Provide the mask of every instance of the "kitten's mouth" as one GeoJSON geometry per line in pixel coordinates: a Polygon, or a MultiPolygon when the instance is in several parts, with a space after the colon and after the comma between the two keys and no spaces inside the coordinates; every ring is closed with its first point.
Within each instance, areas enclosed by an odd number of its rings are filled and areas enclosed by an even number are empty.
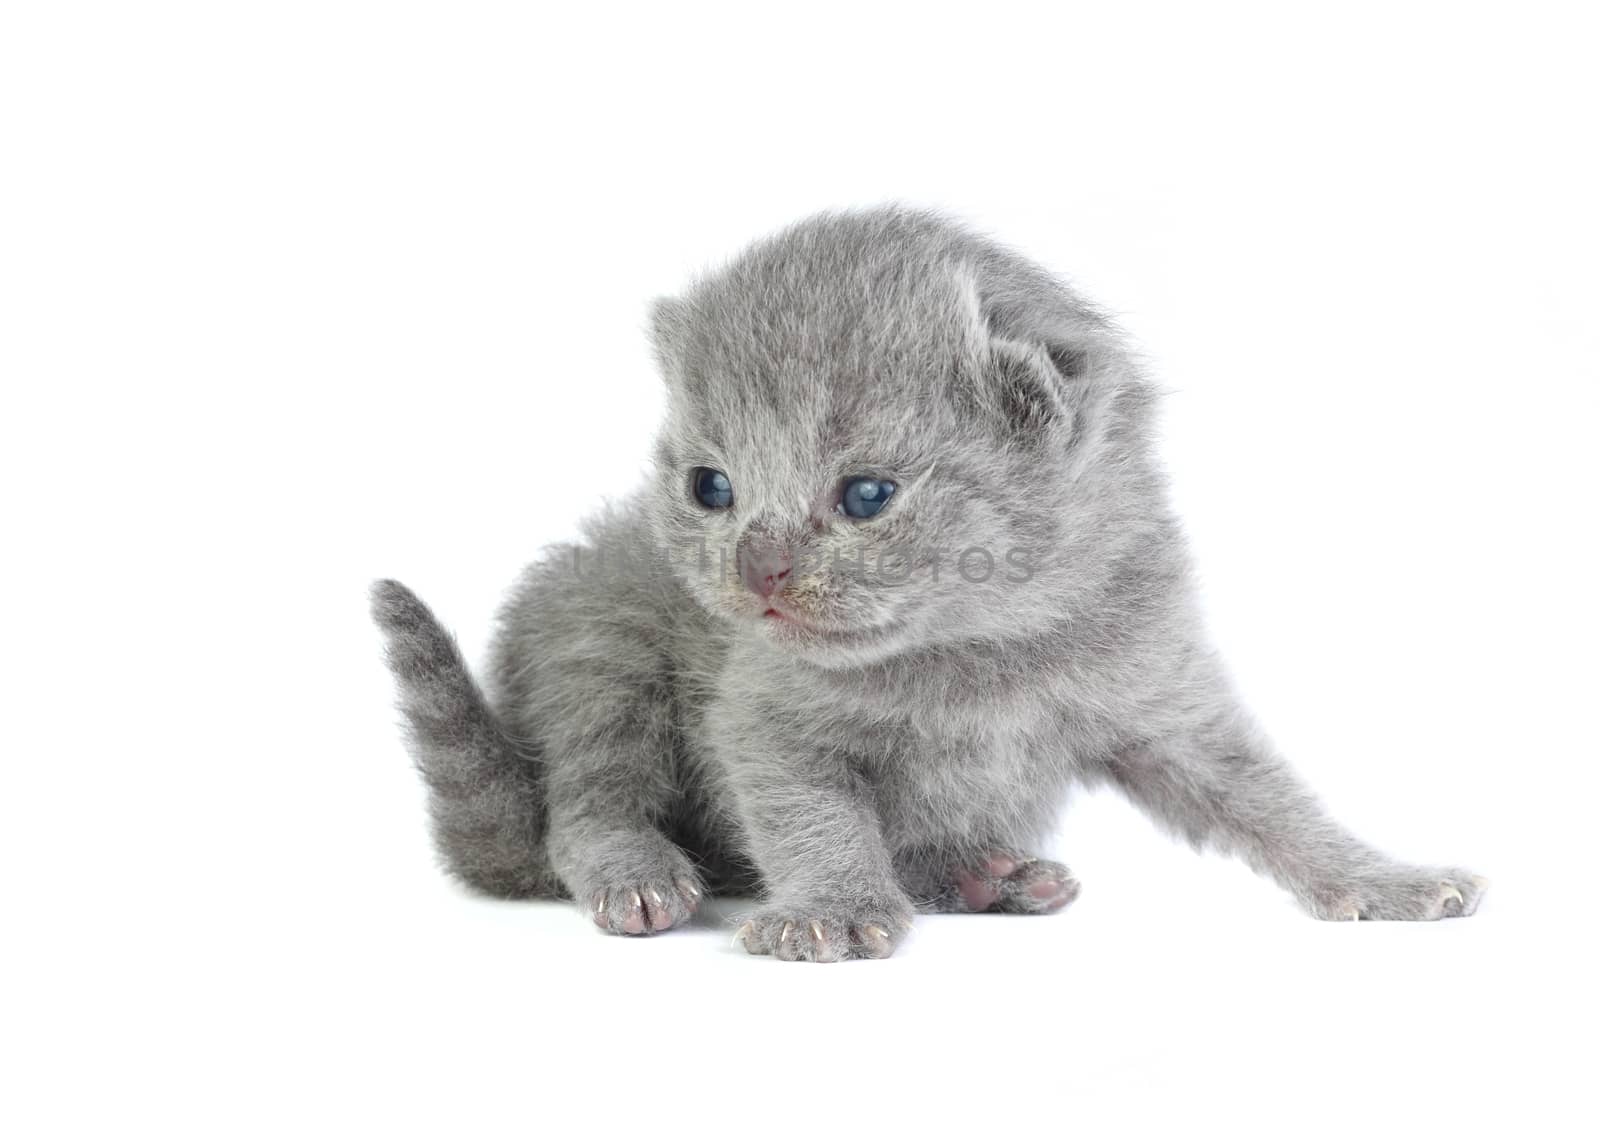
{"type": "Polygon", "coordinates": [[[827,633],[810,622],[796,615],[782,611],[776,607],[768,606],[761,617],[765,620],[771,620],[777,624],[791,626],[809,633],[827,633]]]}
{"type": "Polygon", "coordinates": [[[861,628],[842,628],[826,626],[775,606],[769,606],[762,612],[761,619],[769,633],[783,636],[809,644],[857,644],[877,640],[898,628],[894,622],[861,628]]]}

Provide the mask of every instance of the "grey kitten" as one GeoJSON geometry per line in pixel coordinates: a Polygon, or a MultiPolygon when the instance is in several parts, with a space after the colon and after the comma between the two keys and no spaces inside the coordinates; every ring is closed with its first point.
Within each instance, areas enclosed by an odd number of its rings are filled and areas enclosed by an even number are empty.
{"type": "Polygon", "coordinates": [[[528,569],[500,617],[488,697],[474,684],[453,641],[406,587],[382,581],[373,592],[446,866],[464,881],[499,897],[572,896],[604,931],[644,935],[685,923],[706,892],[758,892],[764,901],[737,936],[749,952],[817,962],[890,955],[918,911],[1057,912],[1079,893],[1067,867],[1032,855],[1073,782],[1109,781],[1188,841],[1238,853],[1323,919],[1432,919],[1473,913],[1486,884],[1465,870],[1398,863],[1351,836],[1325,813],[1242,709],[1198,620],[1186,551],[1150,446],[1152,393],[1107,319],[1039,267],[939,216],[897,208],[815,216],[763,241],[653,311],[653,336],[670,400],[647,489],[588,524],[584,545],[555,549],[528,569]]]}

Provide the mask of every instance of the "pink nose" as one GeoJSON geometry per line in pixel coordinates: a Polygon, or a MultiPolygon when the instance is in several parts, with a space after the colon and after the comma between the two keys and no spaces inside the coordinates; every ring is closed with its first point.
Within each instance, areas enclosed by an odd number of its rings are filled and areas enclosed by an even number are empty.
{"type": "Polygon", "coordinates": [[[778,593],[785,585],[792,572],[792,562],[790,557],[783,553],[740,553],[740,569],[744,585],[756,595],[768,598],[778,593]]]}

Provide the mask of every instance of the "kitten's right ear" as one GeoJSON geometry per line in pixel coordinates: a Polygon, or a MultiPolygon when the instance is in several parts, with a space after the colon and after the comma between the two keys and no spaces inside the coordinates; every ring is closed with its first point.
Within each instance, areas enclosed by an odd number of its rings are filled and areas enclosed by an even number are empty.
{"type": "Polygon", "coordinates": [[[677,380],[686,346],[689,323],[689,312],[684,300],[671,297],[659,297],[652,302],[650,310],[650,333],[653,349],[663,377],[670,385],[677,380]]]}

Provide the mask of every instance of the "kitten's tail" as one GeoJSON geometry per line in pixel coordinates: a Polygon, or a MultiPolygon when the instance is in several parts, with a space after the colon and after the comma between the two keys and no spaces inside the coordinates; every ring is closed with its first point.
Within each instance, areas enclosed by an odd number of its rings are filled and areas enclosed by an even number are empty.
{"type": "Polygon", "coordinates": [[[544,845],[545,804],[540,763],[508,734],[470,673],[453,638],[415,594],[397,581],[383,580],[372,585],[372,615],[387,639],[387,661],[397,680],[412,756],[429,789],[434,839],[446,869],[471,885],[496,896],[515,897],[550,894],[553,887],[544,845]]]}

